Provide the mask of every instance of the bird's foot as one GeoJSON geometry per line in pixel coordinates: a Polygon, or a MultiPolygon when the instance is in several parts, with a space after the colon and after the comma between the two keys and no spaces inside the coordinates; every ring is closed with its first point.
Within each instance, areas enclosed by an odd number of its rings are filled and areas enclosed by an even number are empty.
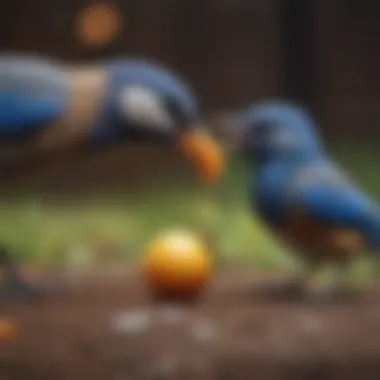
{"type": "Polygon", "coordinates": [[[337,303],[348,298],[354,294],[349,288],[341,286],[331,285],[325,285],[327,286],[322,286],[309,290],[306,294],[306,299],[312,303],[317,304],[332,304],[337,303]]]}

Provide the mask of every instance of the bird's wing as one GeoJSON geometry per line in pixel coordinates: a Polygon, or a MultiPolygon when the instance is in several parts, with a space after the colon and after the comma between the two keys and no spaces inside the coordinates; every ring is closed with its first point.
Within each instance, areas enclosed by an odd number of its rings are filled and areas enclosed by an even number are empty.
{"type": "Polygon", "coordinates": [[[369,198],[353,185],[341,172],[338,168],[328,164],[306,169],[298,174],[290,189],[291,203],[296,206],[314,220],[323,223],[345,227],[359,228],[374,211],[374,207],[369,198]]]}
{"type": "Polygon", "coordinates": [[[66,102],[67,93],[65,75],[63,71],[47,62],[39,60],[16,56],[0,55],[0,135],[9,135],[28,132],[45,124],[50,122],[63,112],[66,102]]]}
{"type": "Polygon", "coordinates": [[[318,168],[311,168],[299,173],[290,189],[288,207],[287,229],[291,240],[300,243],[305,247],[312,247],[312,249],[321,249],[335,255],[348,254],[356,254],[369,247],[377,251],[380,246],[380,214],[377,208],[366,195],[358,189],[337,169],[329,165],[323,165],[318,168]]]}

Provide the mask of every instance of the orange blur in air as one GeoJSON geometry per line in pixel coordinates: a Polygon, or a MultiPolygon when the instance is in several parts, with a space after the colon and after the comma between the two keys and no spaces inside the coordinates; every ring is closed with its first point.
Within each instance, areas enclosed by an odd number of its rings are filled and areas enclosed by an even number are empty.
{"type": "Polygon", "coordinates": [[[77,24],[77,35],[82,42],[88,45],[105,45],[111,42],[121,33],[122,23],[120,12],[115,8],[107,4],[95,4],[88,7],[78,15],[77,24]]]}

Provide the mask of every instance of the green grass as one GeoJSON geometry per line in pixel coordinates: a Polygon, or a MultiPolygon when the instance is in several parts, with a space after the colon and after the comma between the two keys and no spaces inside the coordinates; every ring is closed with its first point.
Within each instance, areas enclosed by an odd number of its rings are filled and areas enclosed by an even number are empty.
{"type": "MultiPolygon", "coordinates": [[[[248,179],[247,168],[238,161],[231,161],[229,169],[220,184],[216,188],[205,189],[200,187],[163,189],[153,188],[142,189],[139,195],[121,196],[109,203],[106,196],[91,195],[85,203],[67,207],[60,207],[45,203],[37,198],[26,199],[0,204],[0,240],[13,247],[18,256],[42,266],[57,265],[68,262],[74,265],[86,264],[90,257],[91,246],[100,238],[116,246],[115,250],[127,260],[137,260],[145,244],[160,231],[172,228],[183,228],[195,230],[212,238],[215,253],[219,263],[227,265],[237,261],[247,262],[259,267],[270,268],[291,267],[293,263],[289,255],[276,245],[261,225],[255,215],[251,215],[247,207],[245,186],[248,179]]],[[[374,196],[380,198],[380,181],[377,168],[380,161],[380,153],[376,146],[371,147],[367,145],[361,147],[341,144],[333,150],[338,161],[348,168],[357,181],[374,196]]],[[[365,264],[360,264],[358,274],[369,270],[365,264]]]]}

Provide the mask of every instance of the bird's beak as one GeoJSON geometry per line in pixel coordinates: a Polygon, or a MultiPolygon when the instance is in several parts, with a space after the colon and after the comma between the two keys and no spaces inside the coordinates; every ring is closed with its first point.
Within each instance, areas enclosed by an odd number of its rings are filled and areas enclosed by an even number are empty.
{"type": "Polygon", "coordinates": [[[180,149],[191,162],[201,177],[207,182],[213,182],[219,178],[224,166],[224,154],[222,149],[218,143],[204,130],[200,128],[196,129],[192,129],[182,133],[179,137],[179,143],[180,149]]]}

